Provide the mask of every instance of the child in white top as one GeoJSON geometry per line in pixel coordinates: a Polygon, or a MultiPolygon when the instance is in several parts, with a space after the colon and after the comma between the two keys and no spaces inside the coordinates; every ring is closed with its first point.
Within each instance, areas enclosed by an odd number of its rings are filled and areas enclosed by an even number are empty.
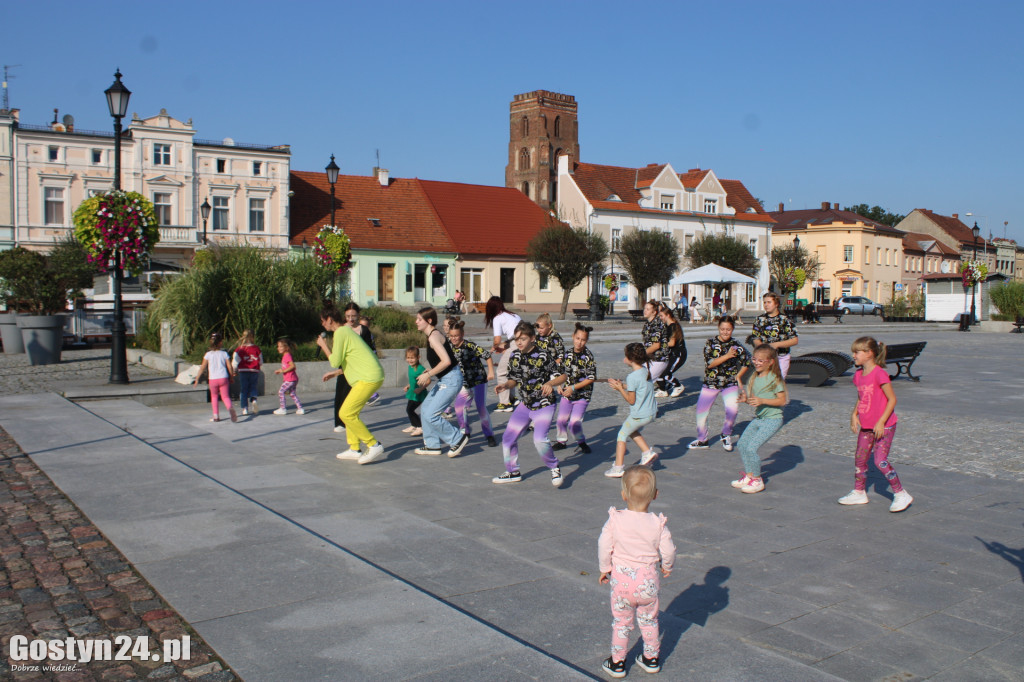
{"type": "Polygon", "coordinates": [[[598,543],[600,576],[599,584],[611,584],[611,607],[614,620],[612,636],[611,656],[603,662],[603,670],[613,677],[625,677],[625,657],[635,616],[644,644],[643,652],[636,658],[636,663],[648,673],[660,672],[660,647],[658,618],[659,604],[658,593],[660,585],[659,562],[662,576],[669,577],[674,563],[676,549],[666,525],[667,521],[663,514],[656,515],[648,511],[650,503],[657,497],[656,478],[651,468],[641,465],[633,465],[626,470],[622,478],[622,498],[627,504],[627,510],[610,508],[608,520],[602,530],[598,543]]]}
{"type": "Polygon", "coordinates": [[[211,396],[212,415],[211,422],[220,422],[218,397],[229,410],[229,414],[232,422],[237,422],[237,415],[233,407],[229,393],[230,379],[234,377],[235,371],[231,360],[226,352],[221,349],[222,341],[222,335],[216,332],[211,335],[209,350],[205,355],[199,372],[194,381],[194,385],[198,384],[199,379],[205,372],[209,371],[209,388],[211,396]]]}

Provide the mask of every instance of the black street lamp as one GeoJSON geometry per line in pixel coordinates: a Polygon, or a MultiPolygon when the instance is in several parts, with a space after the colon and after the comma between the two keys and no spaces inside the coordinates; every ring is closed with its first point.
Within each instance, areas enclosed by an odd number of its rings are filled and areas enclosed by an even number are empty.
{"type": "Polygon", "coordinates": [[[793,240],[794,250],[798,250],[800,247],[800,241],[798,235],[796,235],[793,240]]]}
{"type": "Polygon", "coordinates": [[[302,253],[303,251],[303,256],[304,260],[306,258],[308,243],[305,237],[304,237],[301,243],[302,253]]]}
{"type": "MultiPolygon", "coordinates": [[[[969,324],[976,324],[976,289],[977,285],[976,283],[972,286],[971,297],[970,320],[969,324]]],[[[980,229],[975,220],[972,230],[973,240],[973,249],[972,260],[976,262],[978,240],[980,233],[980,229]]]]}
{"type": "MultiPolygon", "coordinates": [[[[111,365],[109,384],[127,384],[129,380],[127,372],[126,349],[126,333],[123,314],[122,289],[123,274],[120,251],[115,251],[113,290],[114,294],[114,319],[112,324],[111,365]]],[[[110,114],[114,119],[114,190],[121,190],[121,147],[122,125],[121,120],[126,114],[131,93],[121,82],[122,75],[118,69],[115,74],[115,81],[105,92],[110,114]]]]}
{"type": "Polygon", "coordinates": [[[331,188],[331,225],[335,226],[335,185],[337,181],[340,169],[336,163],[334,155],[332,154],[329,164],[324,168],[327,174],[327,178],[331,188]]]}
{"type": "Polygon", "coordinates": [[[207,236],[207,222],[212,210],[212,208],[207,198],[204,198],[204,202],[200,207],[201,216],[203,221],[203,243],[204,245],[208,243],[207,236]]]}

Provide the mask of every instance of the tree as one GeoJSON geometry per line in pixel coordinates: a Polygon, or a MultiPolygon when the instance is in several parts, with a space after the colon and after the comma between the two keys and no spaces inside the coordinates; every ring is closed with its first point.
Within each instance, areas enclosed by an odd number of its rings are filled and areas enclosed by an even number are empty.
{"type": "Polygon", "coordinates": [[[805,248],[789,243],[773,248],[769,260],[769,272],[780,286],[783,297],[790,293],[794,293],[799,290],[807,279],[817,279],[820,266],[817,255],[809,253],[805,248]],[[802,272],[803,280],[799,280],[802,272]]]}
{"type": "Polygon", "coordinates": [[[571,228],[564,224],[556,224],[546,227],[536,234],[527,246],[527,259],[534,263],[538,270],[557,280],[563,293],[560,319],[564,319],[571,293],[590,273],[594,267],[604,262],[608,255],[608,245],[600,235],[588,232],[583,228],[571,228]]]}
{"type": "Polygon", "coordinates": [[[638,290],[642,304],[646,302],[646,293],[651,286],[667,282],[677,270],[680,256],[678,243],[671,235],[663,232],[635,230],[621,238],[620,249],[622,261],[631,282],[638,290]]]}
{"type": "Polygon", "coordinates": [[[862,204],[864,203],[844,208],[843,210],[854,212],[873,221],[893,227],[903,220],[906,216],[892,213],[877,205],[869,208],[867,204],[862,204]]]}
{"type": "MultiPolygon", "coordinates": [[[[695,268],[710,264],[715,264],[755,278],[760,270],[760,263],[757,257],[750,249],[747,243],[726,234],[714,234],[706,233],[701,237],[695,239],[687,251],[686,256],[691,267],[695,268]]],[[[730,284],[717,284],[713,287],[718,291],[727,288],[730,284]]]]}
{"type": "Polygon", "coordinates": [[[18,247],[0,253],[0,276],[5,282],[0,297],[11,307],[40,314],[60,313],[67,309],[67,300],[82,297],[82,289],[92,287],[94,267],[87,260],[87,251],[72,236],[58,241],[48,255],[18,247]]]}

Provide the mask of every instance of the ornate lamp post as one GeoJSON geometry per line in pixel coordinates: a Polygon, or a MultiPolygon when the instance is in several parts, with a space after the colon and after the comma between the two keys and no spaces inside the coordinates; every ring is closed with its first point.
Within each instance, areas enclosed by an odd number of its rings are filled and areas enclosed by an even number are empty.
{"type": "Polygon", "coordinates": [[[200,208],[201,215],[203,223],[203,238],[202,240],[204,245],[208,243],[207,236],[207,227],[208,219],[211,213],[212,209],[207,197],[204,201],[200,208]]]}
{"type": "MultiPolygon", "coordinates": [[[[977,284],[972,285],[971,297],[970,318],[969,325],[976,324],[976,298],[977,284]]],[[[978,240],[980,233],[980,229],[975,220],[972,230],[973,240],[973,249],[972,260],[976,262],[978,240]]]]}
{"type": "MultiPolygon", "coordinates": [[[[114,297],[114,318],[112,326],[111,361],[110,384],[128,384],[126,353],[126,335],[123,315],[122,288],[123,272],[120,252],[115,252],[113,289],[114,297]]],[[[131,93],[121,82],[122,75],[118,69],[115,74],[115,81],[105,92],[109,111],[114,120],[114,190],[121,190],[121,147],[122,125],[121,120],[126,114],[131,93]]]]}
{"type": "Polygon", "coordinates": [[[336,163],[334,155],[332,153],[329,164],[325,168],[327,178],[331,188],[331,226],[335,225],[335,185],[337,181],[340,169],[336,163]]]}
{"type": "Polygon", "coordinates": [[[793,240],[794,250],[798,250],[800,247],[800,241],[798,235],[795,235],[793,240]]]}

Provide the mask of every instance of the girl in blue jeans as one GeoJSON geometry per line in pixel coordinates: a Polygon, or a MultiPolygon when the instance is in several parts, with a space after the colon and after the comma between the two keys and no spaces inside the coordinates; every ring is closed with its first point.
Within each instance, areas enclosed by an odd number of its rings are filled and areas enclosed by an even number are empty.
{"type": "Polygon", "coordinates": [[[766,442],[780,429],[783,423],[782,408],[788,400],[788,394],[775,349],[766,344],[755,349],[752,356],[754,372],[744,392],[742,388],[738,399],[756,408],[755,417],[747,426],[740,439],[738,445],[745,470],[739,479],[732,481],[732,486],[746,493],[759,493],[765,488],[761,473],[761,461],[757,451],[766,442]]]}
{"type": "Polygon", "coordinates": [[[624,471],[624,459],[627,448],[627,440],[632,438],[642,452],[640,465],[651,465],[657,455],[640,433],[641,428],[655,419],[657,409],[654,393],[654,386],[645,347],[640,343],[629,343],[624,350],[624,361],[632,370],[624,383],[616,379],[608,379],[609,385],[620,393],[631,407],[629,415],[620,430],[617,437],[615,463],[604,475],[611,478],[622,478],[624,471]]]}
{"type": "Polygon", "coordinates": [[[449,445],[448,457],[457,457],[469,441],[469,436],[454,425],[443,418],[442,413],[451,406],[463,385],[463,375],[449,340],[436,328],[438,312],[432,307],[421,308],[416,317],[416,325],[427,337],[427,360],[431,368],[417,376],[417,385],[421,387],[430,386],[432,379],[437,378],[437,383],[432,386],[422,404],[420,411],[422,420],[424,446],[413,451],[419,455],[441,455],[443,442],[449,445]]]}

